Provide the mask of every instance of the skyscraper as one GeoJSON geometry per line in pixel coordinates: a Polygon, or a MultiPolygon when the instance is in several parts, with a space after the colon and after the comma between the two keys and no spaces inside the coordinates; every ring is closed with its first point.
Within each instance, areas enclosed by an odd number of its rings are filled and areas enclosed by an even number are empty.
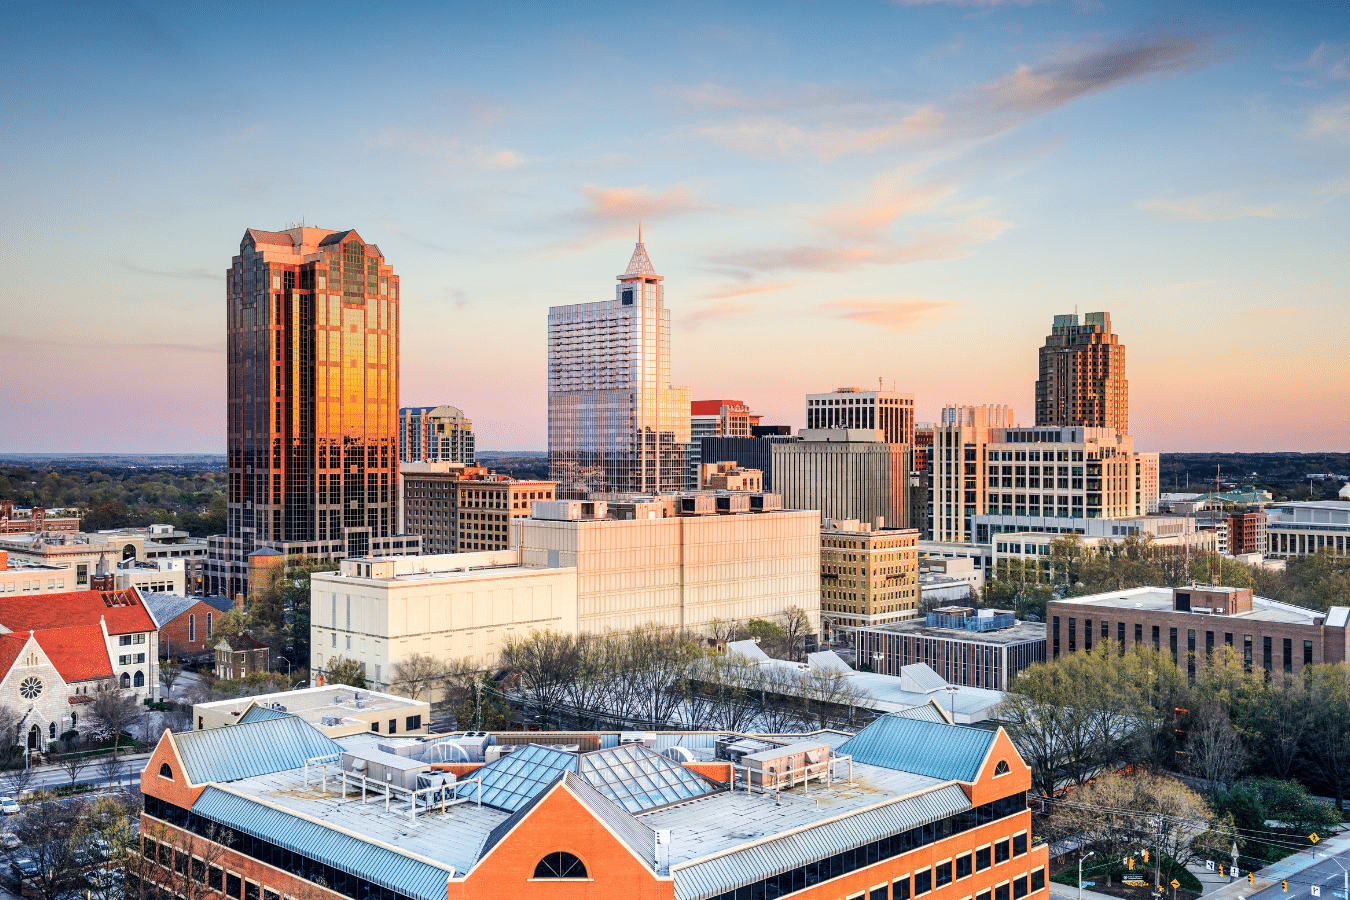
{"type": "Polygon", "coordinates": [[[418,540],[391,542],[397,531],[399,281],[376,245],[367,243],[355,232],[299,227],[277,232],[248,229],[227,274],[228,488],[227,534],[213,539],[208,581],[210,590],[232,595],[245,589],[247,556],[261,547],[331,559],[380,552],[417,553],[418,540]]]}
{"type": "Polygon", "coordinates": [[[445,405],[436,407],[412,407],[399,410],[400,461],[405,462],[458,462],[470,467],[476,465],[475,440],[471,422],[462,410],[452,406],[445,405]]]}
{"type": "Polygon", "coordinates": [[[1051,332],[1039,352],[1039,378],[1036,384],[1036,425],[1100,427],[1113,429],[1121,433],[1128,433],[1128,384],[1125,378],[1125,347],[1112,331],[1109,312],[1086,313],[1081,325],[1077,314],[1055,316],[1051,332]]]}
{"type": "Polygon", "coordinates": [[[689,484],[690,390],[670,385],[670,315],[663,303],[663,277],[656,274],[640,237],[627,268],[618,278],[614,299],[550,308],[548,324],[550,478],[561,483],[564,496],[585,493],[651,493],[684,490],[689,484]]]}

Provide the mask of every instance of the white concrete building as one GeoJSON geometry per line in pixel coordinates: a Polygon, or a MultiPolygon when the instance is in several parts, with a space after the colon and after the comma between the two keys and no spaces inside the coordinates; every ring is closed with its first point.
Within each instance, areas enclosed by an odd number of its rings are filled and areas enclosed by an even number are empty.
{"type": "Polygon", "coordinates": [[[346,685],[327,685],[282,692],[193,704],[193,730],[203,730],[246,723],[284,715],[293,715],[301,718],[331,738],[370,733],[389,735],[427,735],[430,721],[430,706],[426,698],[413,699],[365,689],[358,690],[346,685]]]}
{"type": "Polygon", "coordinates": [[[1266,529],[1267,556],[1282,559],[1309,555],[1329,546],[1336,555],[1350,554],[1350,503],[1339,501],[1281,502],[1272,506],[1268,514],[1266,529]]]}

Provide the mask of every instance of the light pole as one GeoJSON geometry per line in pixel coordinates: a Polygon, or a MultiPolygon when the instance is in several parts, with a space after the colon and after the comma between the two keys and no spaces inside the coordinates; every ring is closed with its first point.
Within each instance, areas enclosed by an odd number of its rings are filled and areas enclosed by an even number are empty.
{"type": "Polygon", "coordinates": [[[1343,900],[1350,900],[1350,871],[1333,855],[1325,853],[1319,853],[1318,855],[1326,858],[1336,863],[1343,871],[1343,892],[1344,890],[1343,900]]]}
{"type": "Polygon", "coordinates": [[[955,699],[958,692],[959,694],[959,686],[949,684],[944,689],[949,693],[951,710],[952,723],[955,724],[955,699]]]}
{"type": "Polygon", "coordinates": [[[1083,882],[1082,871],[1083,863],[1086,859],[1095,855],[1095,851],[1089,851],[1087,854],[1081,857],[1078,866],[1078,900],[1082,900],[1082,892],[1083,882]]]}
{"type": "Polygon", "coordinates": [[[880,653],[872,653],[873,665],[873,671],[878,673],[881,666],[881,662],[885,659],[884,654],[880,653]]]}

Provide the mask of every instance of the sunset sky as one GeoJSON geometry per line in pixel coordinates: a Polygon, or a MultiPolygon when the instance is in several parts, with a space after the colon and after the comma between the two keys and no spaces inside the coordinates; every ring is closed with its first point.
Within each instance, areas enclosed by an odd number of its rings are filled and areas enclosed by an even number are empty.
{"type": "Polygon", "coordinates": [[[673,379],[700,399],[741,398],[772,422],[804,425],[804,394],[849,384],[914,393],[922,422],[946,404],[1008,403],[1030,425],[1038,349],[1056,313],[1109,311],[1126,347],[1132,430],[1146,450],[1346,450],[1350,434],[1350,13],[1342,2],[903,2],[612,4],[41,4],[8,6],[0,39],[4,61],[0,293],[4,311],[0,451],[224,452],[224,274],[246,228],[354,228],[380,246],[402,283],[402,405],[457,404],[472,417],[481,450],[546,449],[545,319],[549,305],[606,299],[632,251],[639,218],[674,321],[673,379]]]}

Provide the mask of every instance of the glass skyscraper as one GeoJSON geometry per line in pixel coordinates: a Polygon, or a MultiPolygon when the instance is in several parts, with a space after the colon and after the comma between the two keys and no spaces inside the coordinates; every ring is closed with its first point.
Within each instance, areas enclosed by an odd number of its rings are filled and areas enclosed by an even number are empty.
{"type": "Polygon", "coordinates": [[[399,281],[376,245],[365,242],[356,232],[299,227],[277,232],[248,229],[227,273],[228,489],[227,535],[212,538],[207,573],[208,590],[232,596],[246,589],[248,555],[259,549],[329,558],[419,551],[420,538],[392,540],[397,532],[399,333],[399,281]]]}
{"type": "Polygon", "coordinates": [[[663,303],[663,277],[656,274],[640,237],[625,273],[619,276],[613,300],[550,308],[548,324],[550,479],[560,482],[560,492],[572,496],[593,493],[657,493],[687,489],[690,442],[690,389],[670,386],[670,315],[663,303]]]}

